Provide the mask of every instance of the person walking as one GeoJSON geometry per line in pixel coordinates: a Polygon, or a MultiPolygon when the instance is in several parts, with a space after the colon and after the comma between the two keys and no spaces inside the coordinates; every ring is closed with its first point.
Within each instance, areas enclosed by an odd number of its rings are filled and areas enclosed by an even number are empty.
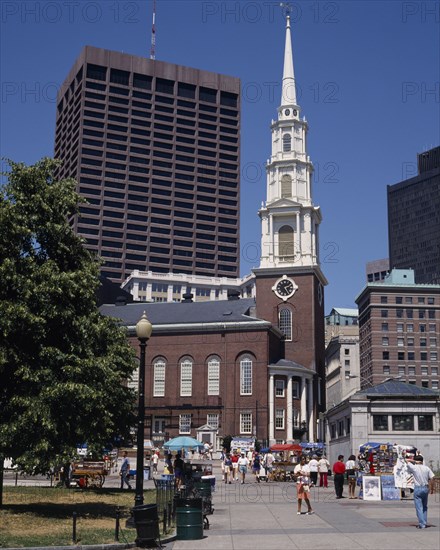
{"type": "Polygon", "coordinates": [[[231,484],[231,481],[233,477],[233,470],[231,457],[230,453],[227,453],[224,459],[224,482],[227,483],[231,484]]]}
{"type": "Polygon", "coordinates": [[[344,498],[343,495],[344,476],[346,469],[344,462],[344,456],[339,454],[337,462],[335,462],[333,466],[334,482],[335,491],[336,495],[336,499],[344,498]]]}
{"type": "Polygon", "coordinates": [[[308,462],[308,466],[310,471],[311,484],[312,486],[316,486],[317,485],[318,473],[318,464],[317,455],[313,455],[311,460],[308,462]]]}
{"type": "Polygon", "coordinates": [[[321,487],[328,488],[328,472],[330,468],[330,464],[328,460],[324,454],[318,462],[318,469],[320,478],[320,482],[319,486],[321,487]]]}
{"type": "Polygon", "coordinates": [[[310,470],[305,458],[304,456],[300,458],[300,463],[295,466],[294,471],[294,477],[296,481],[297,493],[297,515],[301,515],[302,500],[303,502],[304,500],[307,506],[307,510],[306,515],[310,515],[314,513],[310,503],[309,497],[310,489],[310,470]]]}
{"type": "Polygon", "coordinates": [[[349,499],[356,499],[355,495],[356,485],[356,464],[354,455],[350,455],[348,460],[345,465],[348,481],[349,499]]]}
{"type": "Polygon", "coordinates": [[[269,477],[272,478],[273,466],[275,459],[275,458],[271,451],[269,449],[269,452],[265,455],[263,463],[266,473],[266,482],[270,481],[269,480],[269,477]]]}
{"type": "Polygon", "coordinates": [[[260,456],[258,452],[256,452],[253,459],[252,466],[252,470],[255,476],[258,483],[260,483],[260,475],[261,461],[260,456]]]}
{"type": "Polygon", "coordinates": [[[121,465],[120,471],[121,483],[121,489],[123,489],[125,484],[127,485],[129,490],[133,489],[129,482],[129,478],[130,464],[127,451],[124,451],[123,456],[123,461],[121,465]]]}
{"type": "Polygon", "coordinates": [[[406,458],[407,465],[409,472],[413,475],[414,481],[414,501],[418,522],[417,529],[425,529],[427,526],[428,494],[434,494],[434,473],[429,467],[423,464],[423,457],[420,455],[416,455],[414,459],[406,458]]]}
{"type": "Polygon", "coordinates": [[[152,457],[153,475],[158,473],[158,472],[159,453],[156,449],[152,457]]]}
{"type": "Polygon", "coordinates": [[[245,453],[243,452],[242,452],[240,457],[238,460],[238,468],[240,473],[241,479],[241,484],[245,484],[245,478],[249,464],[249,460],[246,457],[245,453]]]}
{"type": "Polygon", "coordinates": [[[235,450],[231,456],[232,466],[232,476],[233,480],[238,481],[238,464],[239,456],[235,450]]]}

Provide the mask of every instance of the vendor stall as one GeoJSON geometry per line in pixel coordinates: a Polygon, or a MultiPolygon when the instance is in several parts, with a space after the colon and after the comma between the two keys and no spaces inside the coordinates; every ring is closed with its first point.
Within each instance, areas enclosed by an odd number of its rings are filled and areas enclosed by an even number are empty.
{"type": "Polygon", "coordinates": [[[406,466],[405,457],[413,457],[416,451],[415,447],[401,446],[396,444],[379,442],[367,442],[359,447],[358,462],[358,474],[357,485],[361,487],[359,498],[374,500],[395,500],[400,498],[405,494],[400,491],[411,486],[411,480],[406,466]]]}

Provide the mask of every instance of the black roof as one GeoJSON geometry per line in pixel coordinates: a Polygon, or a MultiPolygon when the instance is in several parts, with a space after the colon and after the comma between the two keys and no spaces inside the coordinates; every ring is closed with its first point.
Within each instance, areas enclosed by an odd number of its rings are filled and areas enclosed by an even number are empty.
{"type": "Polygon", "coordinates": [[[435,396],[439,397],[439,391],[410,384],[396,380],[388,380],[380,384],[356,392],[355,396],[390,397],[435,397],[435,396]]]}
{"type": "Polygon", "coordinates": [[[162,302],[157,303],[135,302],[124,305],[102,305],[99,309],[104,316],[110,316],[121,320],[124,326],[135,326],[145,311],[154,329],[154,325],[166,325],[206,323],[224,323],[257,322],[262,320],[251,316],[251,310],[255,305],[255,300],[250,298],[235,300],[222,300],[184,303],[162,302]]]}

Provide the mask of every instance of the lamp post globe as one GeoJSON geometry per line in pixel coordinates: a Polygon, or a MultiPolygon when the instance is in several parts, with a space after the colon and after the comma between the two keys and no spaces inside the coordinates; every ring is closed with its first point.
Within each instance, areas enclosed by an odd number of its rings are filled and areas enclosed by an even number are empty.
{"type": "Polygon", "coordinates": [[[135,506],[140,506],[144,503],[143,492],[144,466],[144,435],[145,413],[145,378],[146,356],[146,350],[147,342],[151,335],[152,331],[152,323],[148,320],[145,310],[142,316],[136,325],[136,335],[139,341],[140,352],[139,375],[138,400],[138,414],[137,437],[136,479],[135,500],[135,506]]]}

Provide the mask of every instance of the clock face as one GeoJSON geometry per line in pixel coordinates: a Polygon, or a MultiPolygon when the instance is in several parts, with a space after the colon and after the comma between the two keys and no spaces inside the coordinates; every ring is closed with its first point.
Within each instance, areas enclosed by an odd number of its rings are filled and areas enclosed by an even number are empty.
{"type": "Polygon", "coordinates": [[[288,116],[290,115],[290,110],[288,109],[285,110],[285,115],[288,116]]]}
{"type": "Polygon", "coordinates": [[[276,295],[284,300],[290,297],[294,294],[298,287],[293,280],[284,275],[280,280],[278,280],[272,288],[276,295]]]}

